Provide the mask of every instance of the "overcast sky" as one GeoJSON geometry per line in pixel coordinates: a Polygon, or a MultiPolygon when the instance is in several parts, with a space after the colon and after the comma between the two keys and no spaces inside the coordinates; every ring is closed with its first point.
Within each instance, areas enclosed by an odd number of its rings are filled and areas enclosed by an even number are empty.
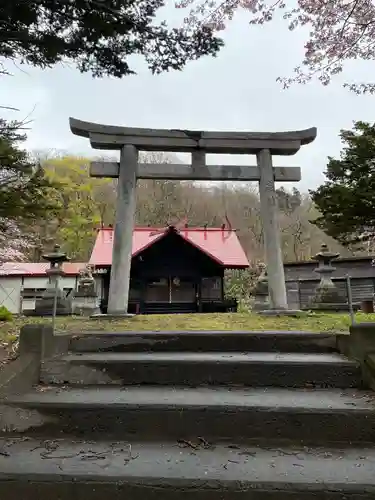
{"type": "MultiPolygon", "coordinates": [[[[305,35],[303,31],[289,32],[284,21],[277,21],[262,27],[248,26],[248,16],[243,10],[232,23],[225,34],[226,46],[217,58],[205,58],[189,64],[183,71],[153,76],[137,60],[138,75],[117,80],[112,78],[94,79],[88,74],[83,75],[72,68],[60,66],[44,71],[26,67],[11,67],[14,76],[0,78],[0,104],[20,108],[19,113],[7,112],[7,118],[22,118],[28,115],[33,120],[27,143],[29,149],[59,149],[75,154],[95,155],[87,140],[71,135],[68,122],[69,115],[84,120],[108,124],[143,127],[246,131],[277,131],[301,129],[317,126],[319,135],[314,143],[306,146],[293,157],[276,157],[275,165],[299,165],[302,169],[302,182],[297,186],[304,191],[323,182],[323,173],[328,156],[338,155],[340,151],[339,131],[343,128],[350,128],[354,120],[375,121],[375,96],[357,96],[342,88],[342,81],[362,81],[373,72],[369,63],[358,63],[348,66],[342,78],[336,80],[327,88],[317,82],[284,90],[276,80],[277,76],[288,76],[301,60],[305,35]]],[[[254,163],[254,158],[221,156],[209,159],[210,163],[254,163]]]]}

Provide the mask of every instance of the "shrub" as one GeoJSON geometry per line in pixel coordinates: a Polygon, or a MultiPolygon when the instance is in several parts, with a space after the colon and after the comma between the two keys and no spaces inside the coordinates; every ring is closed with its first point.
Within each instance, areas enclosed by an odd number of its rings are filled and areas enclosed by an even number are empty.
{"type": "Polygon", "coordinates": [[[238,311],[236,312],[243,313],[250,313],[252,309],[252,300],[248,298],[242,298],[244,299],[240,299],[238,305],[238,311]]]}
{"type": "Polygon", "coordinates": [[[4,306],[0,306],[0,321],[5,321],[3,322],[10,321],[13,319],[13,316],[11,312],[4,306]]]}

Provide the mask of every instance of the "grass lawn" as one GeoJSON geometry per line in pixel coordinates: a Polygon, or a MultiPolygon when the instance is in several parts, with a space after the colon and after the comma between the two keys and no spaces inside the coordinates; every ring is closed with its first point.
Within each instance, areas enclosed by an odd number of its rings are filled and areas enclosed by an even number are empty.
{"type": "MultiPolygon", "coordinates": [[[[83,331],[142,331],[151,330],[155,331],[166,330],[174,331],[185,330],[223,330],[227,331],[234,330],[301,330],[317,332],[348,332],[350,321],[349,314],[323,314],[311,313],[298,318],[286,317],[267,317],[252,313],[236,313],[228,314],[221,313],[217,314],[149,315],[136,316],[130,319],[114,320],[96,320],[78,317],[56,317],[56,330],[70,332],[78,334],[83,331]]],[[[51,318],[35,318],[19,317],[10,322],[0,322],[0,342],[7,343],[16,339],[21,326],[32,323],[51,323],[51,318]]],[[[375,321],[375,314],[368,315],[359,312],[356,316],[356,322],[367,321],[375,321]]]]}

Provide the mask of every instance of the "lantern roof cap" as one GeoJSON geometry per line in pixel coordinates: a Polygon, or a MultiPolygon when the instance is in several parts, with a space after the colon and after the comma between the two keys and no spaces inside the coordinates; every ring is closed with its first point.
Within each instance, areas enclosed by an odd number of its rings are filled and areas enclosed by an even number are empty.
{"type": "Polygon", "coordinates": [[[330,251],[327,244],[323,243],[320,250],[313,258],[313,260],[321,261],[327,259],[333,260],[338,258],[340,255],[339,253],[330,251]]]}

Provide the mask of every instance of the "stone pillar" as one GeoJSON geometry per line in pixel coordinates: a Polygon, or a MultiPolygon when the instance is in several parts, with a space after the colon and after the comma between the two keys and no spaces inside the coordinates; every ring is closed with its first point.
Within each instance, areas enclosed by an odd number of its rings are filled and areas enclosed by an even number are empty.
{"type": "Polygon", "coordinates": [[[97,296],[95,280],[92,275],[92,270],[90,265],[86,265],[85,269],[80,270],[77,289],[74,294],[72,306],[73,314],[85,316],[97,315],[100,314],[98,294],[97,296]]]}
{"type": "Polygon", "coordinates": [[[278,206],[272,162],[272,155],[268,149],[263,149],[257,155],[257,161],[260,172],[259,190],[260,196],[260,205],[264,235],[266,255],[267,272],[269,285],[270,308],[274,310],[288,310],[283,262],[280,238],[280,233],[278,221],[278,206]]]}
{"type": "Polygon", "coordinates": [[[119,173],[117,195],[116,216],[113,235],[113,246],[109,293],[108,308],[107,313],[110,315],[127,315],[128,311],[128,305],[130,278],[130,272],[132,252],[132,242],[134,223],[136,196],[136,177],[138,161],[138,151],[133,145],[127,145],[122,148],[121,155],[119,173]]]}
{"type": "Polygon", "coordinates": [[[252,294],[254,297],[253,311],[263,311],[269,309],[269,291],[267,271],[266,265],[262,263],[259,265],[260,273],[257,282],[253,290],[252,294]]]}

